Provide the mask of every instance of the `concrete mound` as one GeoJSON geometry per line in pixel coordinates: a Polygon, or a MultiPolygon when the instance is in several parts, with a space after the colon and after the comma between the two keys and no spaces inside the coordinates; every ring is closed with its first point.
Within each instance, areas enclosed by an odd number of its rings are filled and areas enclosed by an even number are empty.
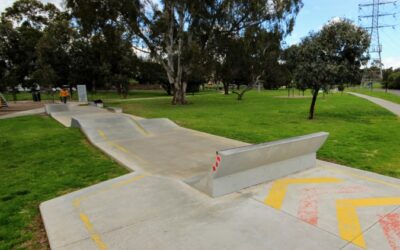
{"type": "Polygon", "coordinates": [[[154,119],[147,119],[139,120],[138,123],[142,126],[148,131],[153,134],[159,134],[170,130],[177,129],[180,127],[175,123],[168,119],[164,118],[156,118],[154,119]]]}

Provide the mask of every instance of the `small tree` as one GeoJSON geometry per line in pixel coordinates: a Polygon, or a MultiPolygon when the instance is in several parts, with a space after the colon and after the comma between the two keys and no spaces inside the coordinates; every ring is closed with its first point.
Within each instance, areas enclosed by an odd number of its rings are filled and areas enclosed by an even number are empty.
{"type": "Polygon", "coordinates": [[[295,71],[295,77],[298,82],[302,84],[307,84],[312,90],[312,100],[309,113],[309,119],[314,119],[315,106],[319,91],[328,89],[333,85],[340,85],[346,82],[352,83],[359,81],[361,73],[360,66],[366,62],[367,58],[364,56],[369,47],[370,41],[368,33],[348,20],[341,20],[337,22],[332,21],[325,25],[321,31],[317,33],[312,33],[302,41],[297,51],[297,65],[295,71]]]}
{"type": "Polygon", "coordinates": [[[389,77],[388,78],[388,83],[389,81],[388,87],[392,89],[400,89],[400,70],[399,72],[395,72],[391,73],[389,77]]]}

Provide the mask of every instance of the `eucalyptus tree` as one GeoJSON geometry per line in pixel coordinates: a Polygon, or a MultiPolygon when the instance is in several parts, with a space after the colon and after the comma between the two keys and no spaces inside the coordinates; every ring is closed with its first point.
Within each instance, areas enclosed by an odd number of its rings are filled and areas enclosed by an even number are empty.
{"type": "Polygon", "coordinates": [[[14,97],[16,86],[20,84],[27,86],[31,85],[33,81],[33,73],[35,70],[37,60],[36,47],[43,34],[43,30],[58,16],[59,12],[53,4],[43,4],[39,1],[35,0],[17,0],[12,6],[8,8],[2,13],[0,23],[0,52],[5,69],[1,81],[2,84],[7,86],[14,90],[14,97]]]}
{"type": "Polygon", "coordinates": [[[232,91],[238,96],[238,100],[242,100],[245,93],[258,85],[262,86],[266,83],[267,77],[271,79],[270,75],[275,75],[279,74],[279,70],[277,66],[280,53],[280,45],[282,38],[280,31],[276,30],[271,32],[258,26],[254,26],[246,29],[242,38],[243,42],[243,50],[244,50],[242,62],[242,68],[247,74],[247,76],[243,78],[247,80],[246,88],[240,91],[232,91]]]}
{"type": "Polygon", "coordinates": [[[67,15],[61,15],[50,23],[49,23],[43,31],[43,34],[37,43],[35,50],[37,58],[36,66],[36,70],[33,74],[33,77],[39,84],[49,86],[62,85],[66,85],[70,84],[69,79],[71,64],[71,60],[70,53],[74,36],[76,36],[74,29],[70,26],[70,17],[67,15]]]}
{"type": "Polygon", "coordinates": [[[206,61],[199,64],[199,61],[208,59],[207,51],[212,50],[215,45],[212,41],[221,34],[237,34],[248,27],[256,25],[268,25],[275,24],[284,20],[292,27],[294,19],[286,17],[296,14],[301,6],[301,0],[278,0],[274,1],[264,0],[210,0],[206,1],[198,0],[135,0],[94,0],[90,1],[82,0],[67,0],[67,6],[82,25],[92,32],[97,32],[107,25],[124,28],[126,37],[134,34],[137,49],[149,52],[151,57],[161,63],[168,76],[168,80],[173,90],[172,104],[186,104],[185,92],[188,80],[196,67],[207,64],[206,61]]]}
{"type": "Polygon", "coordinates": [[[302,41],[297,50],[296,55],[296,60],[295,79],[301,84],[305,84],[312,89],[313,95],[309,113],[309,119],[314,119],[314,114],[316,101],[320,90],[328,89],[333,85],[341,85],[345,83],[355,83],[360,81],[361,77],[361,66],[366,63],[367,59],[366,55],[370,42],[370,38],[367,32],[363,29],[354,25],[351,21],[345,20],[341,20],[337,22],[330,22],[323,27],[322,30],[316,33],[312,33],[302,41]]]}
{"type": "MultiPolygon", "coordinates": [[[[73,59],[73,62],[80,63],[87,61],[88,58],[95,59],[92,62],[93,67],[84,66],[93,77],[90,84],[95,90],[97,85],[102,85],[107,87],[110,82],[124,97],[128,93],[130,79],[134,77],[136,68],[137,58],[133,50],[132,45],[133,34],[130,28],[130,23],[135,21],[138,16],[136,12],[137,6],[136,1],[100,0],[87,1],[85,0],[67,0],[66,5],[73,17],[73,22],[78,30],[80,37],[75,44],[77,47],[72,51],[79,56],[78,60],[73,59]],[[85,58],[84,52],[88,52],[87,58],[85,58]]],[[[74,79],[81,79],[76,73],[72,73],[74,79]]]]}

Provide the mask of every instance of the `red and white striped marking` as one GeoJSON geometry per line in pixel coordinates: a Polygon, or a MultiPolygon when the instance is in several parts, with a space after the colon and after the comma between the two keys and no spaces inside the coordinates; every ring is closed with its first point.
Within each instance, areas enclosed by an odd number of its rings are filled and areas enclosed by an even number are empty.
{"type": "Polygon", "coordinates": [[[221,161],[221,156],[217,155],[216,158],[216,160],[213,166],[212,167],[213,171],[215,172],[219,166],[221,161]]]}

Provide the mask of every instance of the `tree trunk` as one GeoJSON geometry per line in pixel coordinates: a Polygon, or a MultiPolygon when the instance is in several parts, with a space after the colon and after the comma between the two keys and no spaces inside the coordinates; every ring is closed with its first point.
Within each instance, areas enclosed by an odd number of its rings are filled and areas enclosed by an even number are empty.
{"type": "Polygon", "coordinates": [[[96,88],[96,80],[93,80],[92,85],[92,92],[95,93],[96,93],[97,89],[96,88]]]}
{"type": "Polygon", "coordinates": [[[14,86],[12,93],[12,95],[14,103],[18,102],[17,101],[17,91],[15,87],[14,86]]]}
{"type": "Polygon", "coordinates": [[[182,80],[179,84],[175,84],[173,90],[173,95],[172,104],[175,105],[182,105],[187,104],[186,97],[186,91],[187,83],[183,81],[182,80]]]}
{"type": "Polygon", "coordinates": [[[117,92],[119,96],[122,96],[122,92],[120,84],[116,84],[117,92]]]}
{"type": "Polygon", "coordinates": [[[319,91],[319,87],[318,89],[314,89],[313,94],[312,102],[310,108],[309,115],[308,119],[311,120],[314,118],[315,106],[317,99],[317,98],[319,91]]]}
{"type": "Polygon", "coordinates": [[[129,91],[129,84],[126,82],[125,84],[121,84],[121,88],[123,99],[126,99],[128,97],[129,91]]]}
{"type": "Polygon", "coordinates": [[[72,102],[73,98],[73,92],[72,85],[69,85],[70,99],[72,102]]]}
{"type": "Polygon", "coordinates": [[[239,101],[243,100],[243,97],[245,93],[251,89],[253,88],[250,86],[248,86],[240,92],[236,91],[232,91],[232,93],[237,94],[237,100],[239,101]]]}
{"type": "Polygon", "coordinates": [[[224,94],[227,95],[229,95],[229,84],[227,83],[223,83],[224,90],[224,94]]]}

